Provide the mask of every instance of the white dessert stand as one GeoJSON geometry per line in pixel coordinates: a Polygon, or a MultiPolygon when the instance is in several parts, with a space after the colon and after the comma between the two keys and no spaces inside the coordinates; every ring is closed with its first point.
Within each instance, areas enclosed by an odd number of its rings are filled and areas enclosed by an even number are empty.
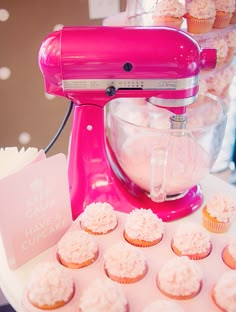
{"type": "MultiPolygon", "coordinates": [[[[51,249],[46,250],[46,251],[28,262],[16,270],[10,270],[8,267],[1,239],[0,240],[0,282],[0,286],[3,292],[7,299],[14,309],[18,312],[25,312],[22,307],[21,303],[25,285],[32,270],[35,265],[42,260],[50,253],[51,249]]],[[[212,195],[216,193],[223,192],[227,194],[233,198],[236,204],[236,188],[228,184],[222,180],[212,175],[208,175],[200,184],[201,184],[204,194],[204,201],[206,202],[212,195]]],[[[201,208],[194,213],[183,219],[196,222],[201,223],[201,208]]],[[[227,235],[236,236],[236,220],[232,225],[227,235]]],[[[174,222],[176,224],[180,223],[184,220],[182,219],[174,222]]],[[[216,235],[222,235],[221,233],[216,235]]],[[[214,266],[214,263],[211,264],[214,266]]],[[[218,310],[216,307],[216,311],[218,310]]]]}

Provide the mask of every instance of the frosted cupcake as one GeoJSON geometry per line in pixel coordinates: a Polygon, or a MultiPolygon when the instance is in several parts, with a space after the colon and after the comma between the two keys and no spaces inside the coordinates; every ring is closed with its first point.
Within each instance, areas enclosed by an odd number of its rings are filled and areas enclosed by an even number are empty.
{"type": "Polygon", "coordinates": [[[228,45],[228,51],[226,59],[226,63],[230,63],[232,60],[236,50],[236,29],[233,29],[231,30],[225,34],[225,38],[226,42],[228,45]]]}
{"type": "Polygon", "coordinates": [[[142,312],[184,312],[183,308],[178,304],[174,302],[160,299],[154,302],[153,302],[143,309],[142,312]]]}
{"type": "Polygon", "coordinates": [[[104,257],[104,268],[107,275],[110,279],[119,283],[128,284],[136,282],[142,279],[146,275],[148,267],[145,258],[141,252],[134,247],[127,244],[123,242],[120,242],[109,249],[105,252],[104,257]]]}
{"type": "Polygon", "coordinates": [[[58,264],[51,262],[44,262],[37,265],[32,272],[30,279],[27,285],[27,297],[30,303],[35,307],[39,309],[46,310],[51,310],[59,308],[64,306],[69,303],[73,296],[75,291],[75,287],[72,278],[58,264]]]}
{"type": "Polygon", "coordinates": [[[91,234],[97,235],[106,234],[112,231],[116,228],[118,224],[118,220],[115,212],[112,206],[108,203],[96,202],[97,203],[92,203],[86,207],[80,218],[80,224],[83,230],[90,233],[91,234]]]}
{"type": "Polygon", "coordinates": [[[171,244],[172,250],[179,256],[186,256],[193,260],[197,260],[202,259],[206,257],[210,254],[212,245],[210,239],[208,232],[201,226],[197,224],[190,222],[186,222],[181,224],[174,235],[171,244]]]}
{"type": "Polygon", "coordinates": [[[231,64],[232,65],[228,66],[223,70],[219,71],[213,75],[208,77],[206,81],[208,88],[208,92],[216,96],[225,98],[227,96],[229,88],[231,84],[235,74],[234,66],[231,64]]]}
{"type": "Polygon", "coordinates": [[[199,91],[200,95],[202,92],[202,94],[207,93],[208,89],[207,83],[205,79],[200,76],[199,85],[199,91]]]}
{"type": "MultiPolygon", "coordinates": [[[[225,63],[228,52],[228,45],[225,39],[216,37],[215,39],[209,40],[208,40],[206,44],[212,48],[215,48],[217,51],[217,62],[216,67],[218,68],[224,65],[225,63]]],[[[204,47],[204,43],[202,46],[204,47]]]]}
{"type": "Polygon", "coordinates": [[[203,225],[208,231],[218,233],[223,233],[228,231],[236,215],[236,207],[233,201],[229,196],[225,194],[219,193],[211,197],[203,208],[202,212],[203,218],[203,225]]]}
{"type": "Polygon", "coordinates": [[[231,238],[231,239],[228,244],[227,244],[223,250],[222,254],[222,258],[225,264],[232,269],[236,269],[236,238],[231,238]]]}
{"type": "Polygon", "coordinates": [[[81,230],[77,230],[75,231],[71,231],[66,233],[58,243],[57,246],[57,256],[60,263],[66,267],[73,269],[77,269],[80,268],[85,267],[93,263],[97,259],[98,253],[98,248],[97,244],[94,240],[93,236],[81,230]]]}
{"type": "Polygon", "coordinates": [[[179,29],[180,29],[183,22],[183,17],[186,12],[183,4],[177,0],[161,0],[157,2],[157,4],[155,10],[153,14],[153,24],[156,26],[166,26],[173,27],[179,29]]]}
{"type": "Polygon", "coordinates": [[[236,7],[235,10],[232,14],[232,16],[229,23],[232,24],[236,24],[236,7]]]}
{"type": "Polygon", "coordinates": [[[219,307],[221,311],[228,312],[232,312],[236,311],[236,271],[226,271],[218,280],[214,286],[212,292],[212,296],[213,300],[218,307],[219,307]]]}
{"type": "Polygon", "coordinates": [[[113,312],[128,312],[128,303],[123,291],[121,285],[118,284],[108,279],[97,279],[93,282],[92,282],[82,294],[79,301],[79,312],[102,312],[106,311],[113,312]]]}
{"type": "Polygon", "coordinates": [[[187,20],[187,31],[194,34],[198,34],[207,33],[211,31],[215,18],[216,11],[215,4],[213,0],[192,0],[188,5],[187,11],[188,11],[186,15],[185,16],[187,20]]]}
{"type": "Polygon", "coordinates": [[[201,288],[202,282],[202,273],[199,267],[195,261],[191,260],[187,257],[179,257],[168,260],[163,266],[158,273],[157,278],[157,285],[160,291],[165,295],[170,298],[179,300],[184,299],[190,299],[196,296],[199,292],[201,288]]]}
{"type": "Polygon", "coordinates": [[[127,220],[125,224],[124,235],[125,239],[131,244],[140,247],[147,247],[155,245],[160,242],[163,236],[164,228],[164,224],[161,219],[154,214],[151,209],[146,209],[140,208],[142,209],[135,209],[127,216],[127,220]]]}
{"type": "Polygon", "coordinates": [[[215,0],[216,11],[215,22],[214,20],[213,28],[217,28],[219,29],[227,27],[229,25],[232,15],[235,10],[235,0],[226,0],[228,1],[222,0],[215,0]]]}

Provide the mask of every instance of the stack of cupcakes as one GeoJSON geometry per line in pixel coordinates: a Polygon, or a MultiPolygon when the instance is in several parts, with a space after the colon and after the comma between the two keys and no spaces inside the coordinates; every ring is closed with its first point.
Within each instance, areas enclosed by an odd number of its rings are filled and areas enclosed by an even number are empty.
{"type": "Polygon", "coordinates": [[[213,26],[213,28],[216,28],[221,29],[227,27],[230,23],[232,16],[235,11],[235,0],[226,0],[228,1],[222,0],[215,0],[216,9],[216,13],[215,20],[213,26]]]}
{"type": "Polygon", "coordinates": [[[156,26],[167,26],[175,28],[180,29],[182,24],[184,20],[184,16],[186,12],[185,7],[180,1],[176,0],[161,0],[159,1],[158,1],[154,12],[152,17],[153,19],[153,24],[156,26]]]}
{"type": "Polygon", "coordinates": [[[187,22],[187,31],[193,34],[202,34],[207,33],[211,31],[215,20],[216,13],[216,9],[214,0],[192,0],[188,5],[187,10],[187,14],[185,15],[187,22]]]}

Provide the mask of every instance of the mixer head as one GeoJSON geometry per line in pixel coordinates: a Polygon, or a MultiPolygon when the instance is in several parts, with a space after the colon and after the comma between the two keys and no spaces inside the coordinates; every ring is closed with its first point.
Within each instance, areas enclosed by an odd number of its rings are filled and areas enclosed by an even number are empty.
{"type": "Polygon", "coordinates": [[[45,79],[46,91],[51,94],[67,97],[77,103],[92,103],[102,106],[115,98],[147,98],[150,103],[166,108],[177,114],[184,114],[186,106],[194,102],[197,97],[199,73],[201,69],[214,68],[216,64],[216,50],[201,48],[193,38],[183,31],[166,27],[66,27],[49,35],[42,44],[39,54],[39,63],[45,79]]]}

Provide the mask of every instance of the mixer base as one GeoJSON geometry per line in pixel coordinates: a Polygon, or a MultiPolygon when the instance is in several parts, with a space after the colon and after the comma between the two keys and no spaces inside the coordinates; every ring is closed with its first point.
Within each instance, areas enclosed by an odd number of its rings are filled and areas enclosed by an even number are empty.
{"type": "Polygon", "coordinates": [[[173,221],[184,217],[191,214],[195,211],[200,208],[203,202],[203,193],[200,185],[197,185],[187,191],[180,197],[176,197],[166,201],[157,203],[152,201],[147,195],[143,193],[142,195],[135,197],[130,200],[129,196],[125,199],[127,200],[125,204],[124,203],[116,207],[119,211],[125,212],[129,212],[136,208],[141,208],[150,209],[159,217],[166,222],[173,221]]]}
{"type": "Polygon", "coordinates": [[[203,194],[201,186],[197,185],[188,190],[183,197],[162,202],[153,202],[144,192],[140,193],[132,194],[128,191],[124,184],[117,180],[116,183],[109,184],[102,190],[100,189],[98,193],[94,190],[84,194],[83,202],[79,203],[78,192],[71,196],[72,213],[74,221],[80,213],[81,214],[86,206],[92,202],[108,202],[115,208],[113,209],[123,212],[128,213],[137,208],[151,209],[155,214],[165,222],[169,222],[177,220],[187,216],[191,214],[201,207],[203,200],[203,194]]]}
{"type": "Polygon", "coordinates": [[[197,185],[192,188],[183,194],[180,195],[183,195],[179,197],[174,196],[166,201],[161,203],[153,203],[152,207],[151,208],[155,214],[156,213],[163,221],[169,222],[167,221],[173,221],[184,217],[192,213],[202,206],[203,198],[203,194],[200,185],[197,185]]]}
{"type": "Polygon", "coordinates": [[[185,196],[188,192],[189,191],[187,191],[180,193],[171,195],[167,195],[166,198],[167,201],[180,199],[181,198],[185,196]]]}

